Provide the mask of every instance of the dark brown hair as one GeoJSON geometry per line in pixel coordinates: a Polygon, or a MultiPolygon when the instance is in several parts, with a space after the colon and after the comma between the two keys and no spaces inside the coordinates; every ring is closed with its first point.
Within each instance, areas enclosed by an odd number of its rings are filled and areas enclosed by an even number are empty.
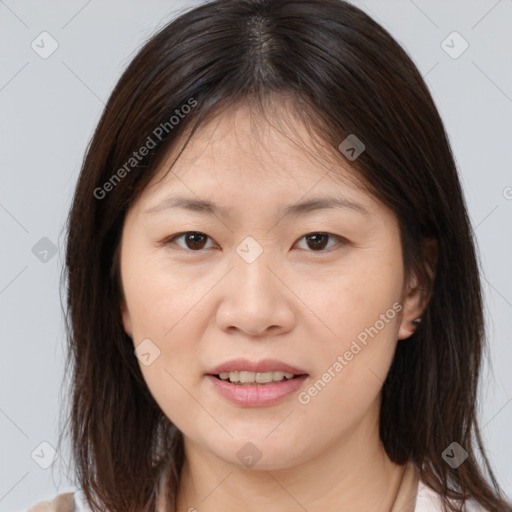
{"type": "Polygon", "coordinates": [[[91,506],[112,512],[150,511],[155,509],[155,484],[162,469],[169,464],[172,470],[168,498],[173,511],[184,456],[182,433],[166,418],[151,395],[142,376],[131,340],[123,330],[120,312],[119,245],[125,214],[179,140],[188,142],[199,125],[248,99],[268,110],[272,101],[291,97],[298,117],[347,164],[337,146],[351,133],[365,143],[365,151],[351,164],[373,195],[394,211],[400,224],[405,273],[415,272],[430,299],[419,328],[408,341],[400,341],[382,391],[380,435],[389,458],[398,464],[414,461],[424,482],[446,497],[462,500],[473,498],[491,512],[511,511],[497,483],[483,448],[476,412],[477,388],[485,340],[480,277],[473,236],[452,152],[442,122],[426,85],[410,57],[385,29],[356,7],[340,0],[216,0],[186,11],[154,35],[135,56],[113,90],[86,153],[68,219],[66,251],[68,358],[71,391],[67,422],[78,481],[91,506]],[[456,470],[443,461],[441,453],[456,440],[470,455],[456,470]],[[425,248],[427,240],[434,240],[438,251],[434,278],[425,248]],[[479,453],[493,485],[488,483],[477,460],[479,453]]]}

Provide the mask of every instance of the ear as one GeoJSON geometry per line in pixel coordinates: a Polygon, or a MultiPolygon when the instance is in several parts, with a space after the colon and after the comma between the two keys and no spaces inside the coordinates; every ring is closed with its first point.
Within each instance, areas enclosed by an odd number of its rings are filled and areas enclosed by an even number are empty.
{"type": "Polygon", "coordinates": [[[124,298],[122,298],[121,301],[120,306],[122,319],[123,327],[127,335],[131,338],[133,338],[132,328],[131,317],[125,302],[124,298]]]}
{"type": "Polygon", "coordinates": [[[403,312],[401,322],[398,333],[398,340],[407,339],[414,333],[420,324],[417,319],[421,319],[422,315],[432,296],[438,255],[438,247],[437,240],[430,238],[423,240],[419,267],[411,275],[408,281],[404,286],[404,293],[402,302],[403,308],[403,312]]]}

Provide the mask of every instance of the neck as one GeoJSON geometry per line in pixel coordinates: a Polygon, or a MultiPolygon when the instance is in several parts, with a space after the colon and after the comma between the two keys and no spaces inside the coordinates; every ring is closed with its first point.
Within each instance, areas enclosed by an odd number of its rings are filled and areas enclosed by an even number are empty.
{"type": "Polygon", "coordinates": [[[328,510],[349,510],[353,512],[365,512],[369,511],[388,512],[392,509],[401,483],[405,468],[392,462],[387,455],[380,441],[378,433],[378,418],[367,417],[350,432],[343,435],[314,458],[291,467],[270,470],[246,469],[232,464],[203,449],[184,435],[185,457],[177,504],[177,512],[187,512],[191,511],[210,512],[241,510],[249,512],[280,512],[284,510],[306,510],[310,512],[318,512],[328,510]]]}

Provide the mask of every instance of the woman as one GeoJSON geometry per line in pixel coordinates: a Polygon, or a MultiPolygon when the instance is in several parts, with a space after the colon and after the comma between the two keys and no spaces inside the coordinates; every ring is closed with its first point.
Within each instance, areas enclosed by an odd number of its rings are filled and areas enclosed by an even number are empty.
{"type": "Polygon", "coordinates": [[[69,324],[69,363],[73,375],[69,427],[80,491],[37,506],[52,510],[162,511],[277,510],[498,511],[511,510],[495,479],[483,449],[476,414],[476,397],[484,335],[480,280],[473,239],[456,167],[442,122],[426,86],[413,62],[390,34],[358,8],[338,0],[216,0],[193,9],[177,18],[148,41],[125,71],[108,102],[86,155],[68,221],[67,269],[69,324]],[[481,455],[490,483],[476,457],[481,455]]]}

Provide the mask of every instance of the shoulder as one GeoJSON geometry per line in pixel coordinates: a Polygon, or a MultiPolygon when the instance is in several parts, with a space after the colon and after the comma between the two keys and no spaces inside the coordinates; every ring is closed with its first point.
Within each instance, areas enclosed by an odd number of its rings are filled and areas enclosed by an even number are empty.
{"type": "Polygon", "coordinates": [[[57,495],[53,500],[41,502],[27,510],[27,512],[75,512],[75,507],[74,492],[68,492],[57,495]]]}
{"type": "MultiPolygon", "coordinates": [[[[87,502],[84,493],[80,487],[73,492],[68,492],[57,495],[53,500],[41,502],[28,509],[26,512],[92,512],[87,502]]],[[[168,477],[169,479],[170,471],[170,465],[162,471],[159,482],[159,488],[160,490],[168,477]]],[[[166,510],[166,501],[164,495],[159,495],[159,508],[156,510],[166,510]],[[161,505],[165,505],[163,509],[161,505]]]]}
{"type": "Polygon", "coordinates": [[[27,512],[91,512],[91,510],[86,502],[85,497],[80,489],[78,490],[57,495],[53,500],[41,502],[26,511],[27,512]]]}
{"type": "MultiPolygon", "coordinates": [[[[416,497],[416,504],[414,512],[438,512],[442,511],[442,503],[440,494],[435,491],[420,481],[418,487],[418,491],[416,497]]],[[[468,500],[465,504],[462,510],[464,512],[490,512],[484,508],[474,500],[468,500]]]]}

